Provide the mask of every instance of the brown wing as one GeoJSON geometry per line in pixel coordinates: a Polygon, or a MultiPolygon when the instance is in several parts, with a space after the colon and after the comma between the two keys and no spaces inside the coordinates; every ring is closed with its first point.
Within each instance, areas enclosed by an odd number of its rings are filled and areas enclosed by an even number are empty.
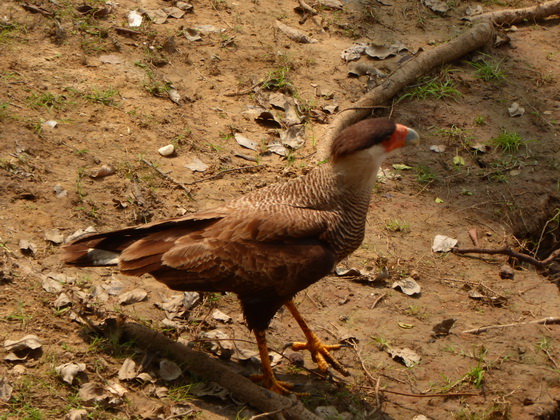
{"type": "Polygon", "coordinates": [[[306,271],[309,265],[316,265],[324,259],[329,261],[327,272],[332,268],[330,248],[321,238],[327,227],[326,213],[307,209],[273,205],[264,210],[231,209],[229,214],[218,220],[202,225],[197,229],[180,231],[176,229],[156,232],[136,241],[124,249],[119,259],[119,268],[126,274],[138,275],[149,273],[173,289],[190,290],[212,290],[231,291],[241,294],[273,287],[278,295],[291,295],[318,279],[307,280],[301,288],[301,272],[306,271]]]}
{"type": "Polygon", "coordinates": [[[212,224],[224,216],[225,211],[218,209],[210,211],[192,214],[185,216],[104,233],[94,234],[87,234],[64,246],[62,252],[62,258],[66,263],[81,266],[91,266],[116,265],[121,252],[135,242],[147,236],[163,232],[168,241],[175,239],[189,232],[197,230],[206,225],[212,224]]]}
{"type": "Polygon", "coordinates": [[[157,258],[156,254],[164,245],[157,243],[155,235],[137,242],[122,253],[119,266],[123,272],[134,272],[138,266],[147,267],[147,263],[154,264],[160,263],[159,267],[150,266],[150,274],[174,290],[230,291],[237,293],[241,302],[246,320],[250,329],[264,330],[283,303],[291,299],[297,293],[328,274],[333,269],[337,256],[321,238],[326,228],[325,212],[293,208],[287,213],[280,212],[273,214],[236,212],[198,231],[193,232],[176,239],[171,247],[157,258]]]}

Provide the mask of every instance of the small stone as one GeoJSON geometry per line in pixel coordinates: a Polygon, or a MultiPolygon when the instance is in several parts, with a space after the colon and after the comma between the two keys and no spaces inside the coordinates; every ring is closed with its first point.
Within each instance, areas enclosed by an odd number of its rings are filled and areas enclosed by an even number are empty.
{"type": "Polygon", "coordinates": [[[175,150],[174,146],[171,144],[169,144],[158,149],[158,153],[162,156],[167,157],[171,156],[174,154],[175,150]]]}
{"type": "Polygon", "coordinates": [[[514,271],[512,267],[507,264],[505,264],[501,266],[499,276],[503,279],[513,279],[514,277],[514,271]]]}

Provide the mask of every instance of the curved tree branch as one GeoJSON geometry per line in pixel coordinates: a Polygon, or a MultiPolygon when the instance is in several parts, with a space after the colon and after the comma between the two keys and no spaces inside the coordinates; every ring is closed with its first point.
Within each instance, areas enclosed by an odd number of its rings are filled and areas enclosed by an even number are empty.
{"type": "Polygon", "coordinates": [[[475,22],[485,19],[492,21],[495,25],[509,25],[525,21],[532,21],[541,20],[551,15],[560,14],[560,1],[547,1],[536,6],[519,9],[514,9],[490,12],[470,17],[468,20],[475,22]]]}
{"type": "Polygon", "coordinates": [[[190,349],[180,344],[151,329],[135,323],[125,323],[119,326],[121,334],[133,341],[142,348],[166,354],[185,365],[189,371],[218,384],[225,388],[235,397],[264,412],[271,413],[277,413],[287,419],[316,420],[321,420],[304,407],[300,401],[282,396],[257,385],[250,380],[228,368],[225,364],[213,359],[204,353],[190,349]]]}
{"type": "Polygon", "coordinates": [[[454,40],[421,54],[407,62],[393,73],[387,80],[367,93],[357,102],[351,108],[341,111],[327,129],[326,138],[321,155],[325,155],[331,142],[342,129],[368,116],[372,108],[389,100],[407,86],[411,84],[420,77],[433,69],[458,58],[486,44],[492,37],[494,32],[492,23],[488,20],[477,24],[454,40]]]}

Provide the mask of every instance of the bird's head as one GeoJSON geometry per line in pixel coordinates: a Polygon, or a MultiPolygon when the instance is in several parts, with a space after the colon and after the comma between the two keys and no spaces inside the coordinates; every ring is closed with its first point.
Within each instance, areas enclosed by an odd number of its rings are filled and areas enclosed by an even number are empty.
{"type": "Polygon", "coordinates": [[[331,148],[331,162],[336,172],[353,179],[352,184],[359,180],[366,184],[372,184],[383,160],[387,157],[389,153],[402,147],[419,143],[419,137],[417,132],[410,128],[384,118],[375,118],[361,121],[346,128],[334,139],[331,148]]]}

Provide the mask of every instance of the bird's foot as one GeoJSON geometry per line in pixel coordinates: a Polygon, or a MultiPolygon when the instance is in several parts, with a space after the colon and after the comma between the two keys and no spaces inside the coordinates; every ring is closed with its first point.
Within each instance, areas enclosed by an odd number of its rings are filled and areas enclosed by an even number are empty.
{"type": "Polygon", "coordinates": [[[297,396],[307,396],[307,393],[299,393],[292,391],[294,384],[284,381],[278,381],[274,375],[257,374],[255,375],[251,375],[250,379],[256,382],[261,382],[262,386],[268,389],[281,395],[286,395],[293,394],[297,396]]]}
{"type": "Polygon", "coordinates": [[[318,366],[320,370],[324,372],[328,370],[329,365],[346,377],[350,375],[348,371],[331,353],[331,351],[338,350],[344,346],[340,344],[332,345],[327,345],[322,343],[316,335],[313,332],[311,339],[307,342],[296,342],[286,345],[295,351],[309,350],[313,360],[318,366]]]}

